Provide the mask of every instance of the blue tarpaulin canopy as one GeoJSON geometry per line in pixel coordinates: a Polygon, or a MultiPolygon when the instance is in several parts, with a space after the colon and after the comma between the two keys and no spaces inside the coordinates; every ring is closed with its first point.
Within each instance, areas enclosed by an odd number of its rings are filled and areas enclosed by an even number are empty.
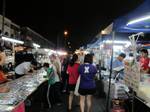
{"type": "Polygon", "coordinates": [[[101,42],[105,40],[107,40],[111,38],[111,35],[103,35],[102,37],[97,39],[98,40],[93,43],[87,45],[88,48],[93,48],[98,47],[101,42]]]}
{"type": "MultiPolygon", "coordinates": [[[[106,38],[108,35],[109,39],[110,39],[111,35],[112,37],[111,32],[113,31],[117,32],[116,33],[115,34],[115,38],[116,38],[118,34],[116,34],[118,32],[119,33],[137,33],[139,32],[150,33],[150,0],[144,0],[142,4],[135,9],[129,13],[123,16],[122,16],[115,20],[106,28],[102,31],[104,32],[106,36],[102,36],[101,33],[101,32],[97,35],[101,38],[104,38],[105,37],[106,40],[106,38]],[[135,22],[133,23],[135,24],[127,24],[134,21],[137,21],[135,22]],[[99,36],[100,34],[101,36],[101,37],[99,36]]],[[[98,40],[94,42],[93,42],[88,46],[93,47],[97,45],[102,41],[103,41],[103,39],[99,39],[97,38],[98,40]]],[[[120,36],[123,37],[125,36],[120,36]]]]}
{"type": "Polygon", "coordinates": [[[125,32],[129,33],[133,32],[131,33],[142,32],[146,32],[144,33],[150,32],[150,0],[144,0],[144,2],[138,7],[137,8],[126,15],[123,16],[117,19],[113,22],[113,31],[118,32],[125,32]],[[134,24],[128,24],[129,22],[133,21],[132,22],[134,21],[134,24]]]}

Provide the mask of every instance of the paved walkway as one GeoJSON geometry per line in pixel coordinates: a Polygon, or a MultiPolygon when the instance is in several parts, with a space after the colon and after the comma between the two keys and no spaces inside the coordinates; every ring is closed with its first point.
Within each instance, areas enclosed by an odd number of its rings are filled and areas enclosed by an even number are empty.
{"type": "MultiPolygon", "coordinates": [[[[56,105],[57,106],[53,106],[55,107],[51,109],[41,108],[41,105],[37,102],[38,103],[33,105],[35,106],[31,106],[33,107],[25,111],[28,112],[67,112],[67,95],[63,95],[63,104],[58,106],[56,105]]],[[[104,103],[105,105],[105,100],[101,98],[95,97],[94,96],[93,107],[93,112],[104,112],[105,107],[104,103]]],[[[73,104],[73,108],[72,112],[79,112],[79,105],[77,105],[77,100],[74,100],[73,104]]]]}

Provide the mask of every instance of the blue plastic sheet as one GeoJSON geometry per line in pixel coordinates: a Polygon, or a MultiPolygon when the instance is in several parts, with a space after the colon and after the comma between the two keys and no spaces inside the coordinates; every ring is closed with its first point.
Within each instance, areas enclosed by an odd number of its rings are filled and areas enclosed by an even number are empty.
{"type": "Polygon", "coordinates": [[[129,33],[133,32],[131,33],[142,32],[146,32],[144,33],[150,32],[150,19],[148,20],[139,22],[135,24],[129,25],[127,25],[128,22],[132,20],[138,19],[142,17],[148,16],[149,15],[150,17],[150,0],[145,0],[141,5],[134,10],[127,14],[121,17],[120,17],[114,21],[113,28],[114,31],[117,32],[125,32],[129,33]]]}

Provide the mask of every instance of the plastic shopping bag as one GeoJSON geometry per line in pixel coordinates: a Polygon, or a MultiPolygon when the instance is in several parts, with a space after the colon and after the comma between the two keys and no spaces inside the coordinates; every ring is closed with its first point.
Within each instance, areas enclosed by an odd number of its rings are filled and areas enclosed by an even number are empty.
{"type": "Polygon", "coordinates": [[[77,96],[79,96],[78,89],[79,91],[80,80],[80,76],[79,76],[76,84],[74,94],[77,96]]]}

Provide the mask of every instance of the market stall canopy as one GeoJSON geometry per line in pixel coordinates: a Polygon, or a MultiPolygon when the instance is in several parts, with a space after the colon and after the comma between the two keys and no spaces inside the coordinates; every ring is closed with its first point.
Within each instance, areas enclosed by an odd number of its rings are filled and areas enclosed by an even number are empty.
{"type": "Polygon", "coordinates": [[[98,33],[96,37],[101,37],[103,35],[107,35],[111,34],[111,33],[113,29],[113,23],[112,23],[105,28],[105,29],[98,33]]]}
{"type": "Polygon", "coordinates": [[[101,35],[101,37],[100,38],[96,38],[98,39],[93,43],[88,44],[87,47],[88,48],[95,48],[99,47],[100,43],[104,41],[105,40],[111,39],[111,35],[101,35]]]}
{"type": "Polygon", "coordinates": [[[122,37],[122,39],[124,39],[123,36],[116,36],[119,35],[116,33],[128,33],[128,34],[126,36],[127,38],[130,34],[129,33],[136,33],[140,32],[144,32],[146,33],[150,32],[150,0],[144,0],[144,2],[134,10],[131,12],[121,17],[120,17],[114,21],[103,30],[96,35],[96,38],[92,39],[95,40],[91,42],[88,46],[89,47],[94,47],[98,44],[96,43],[100,43],[100,41],[103,41],[104,37],[107,38],[104,36],[108,35],[110,40],[110,37],[112,37],[111,32],[114,31],[116,32],[115,35],[115,40],[116,38],[117,37],[122,37]]]}
{"type": "Polygon", "coordinates": [[[139,32],[146,32],[144,33],[150,32],[150,0],[144,0],[144,1],[141,5],[131,12],[126,15],[123,16],[115,20],[113,26],[113,31],[118,32],[126,32],[130,33],[130,32],[134,33],[139,32]]]}
{"type": "Polygon", "coordinates": [[[105,39],[107,38],[105,37],[110,38],[111,37],[111,33],[113,28],[113,23],[112,23],[109,25],[103,30],[98,33],[94,39],[93,37],[93,39],[87,46],[88,48],[92,48],[97,47],[100,43],[101,42],[105,39]]]}

